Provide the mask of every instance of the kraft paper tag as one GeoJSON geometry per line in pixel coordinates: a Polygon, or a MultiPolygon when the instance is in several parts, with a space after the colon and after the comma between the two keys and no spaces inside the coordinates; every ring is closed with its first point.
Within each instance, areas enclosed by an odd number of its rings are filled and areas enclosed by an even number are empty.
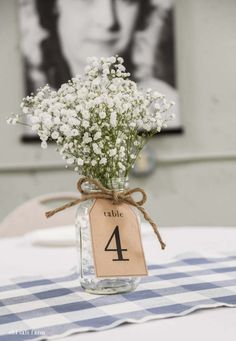
{"type": "Polygon", "coordinates": [[[144,276],[148,274],[142,245],[139,222],[132,208],[127,204],[123,203],[118,205],[113,204],[111,200],[103,199],[96,199],[90,211],[90,223],[94,263],[95,269],[97,277],[128,276],[144,276]]]}

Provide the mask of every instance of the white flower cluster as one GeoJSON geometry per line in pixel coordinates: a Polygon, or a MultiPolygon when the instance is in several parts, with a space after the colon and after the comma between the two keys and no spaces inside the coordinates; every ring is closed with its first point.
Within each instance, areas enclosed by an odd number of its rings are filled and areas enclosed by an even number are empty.
{"type": "MultiPolygon", "coordinates": [[[[42,142],[42,148],[47,148],[47,142],[53,140],[57,143],[59,152],[68,165],[72,165],[74,169],[84,175],[88,175],[98,179],[107,185],[112,178],[127,176],[137,157],[146,142],[147,138],[160,131],[172,115],[164,120],[163,116],[171,107],[174,103],[168,103],[164,95],[150,89],[145,93],[138,90],[136,83],[130,80],[125,68],[121,56],[106,58],[100,58],[92,57],[88,59],[88,64],[85,69],[85,73],[83,77],[79,75],[61,86],[58,91],[51,90],[48,85],[38,90],[35,96],[29,96],[23,99],[21,106],[24,115],[28,116],[32,125],[32,130],[38,134],[42,142]]],[[[9,123],[16,123],[16,117],[9,118],[9,123]]]]}

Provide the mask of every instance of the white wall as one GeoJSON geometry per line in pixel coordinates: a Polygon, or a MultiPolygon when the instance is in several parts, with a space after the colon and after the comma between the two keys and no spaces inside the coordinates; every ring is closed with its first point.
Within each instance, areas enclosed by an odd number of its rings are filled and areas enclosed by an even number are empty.
{"type": "MultiPolygon", "coordinates": [[[[235,84],[236,74],[236,22],[235,18],[236,8],[236,0],[187,0],[176,0],[177,62],[178,66],[181,112],[185,135],[155,138],[152,142],[159,160],[157,170],[150,178],[131,180],[132,185],[142,185],[148,191],[149,197],[148,207],[153,217],[162,225],[235,225],[236,179],[236,102],[236,88],[235,84]]],[[[21,128],[6,126],[4,120],[8,113],[18,111],[20,101],[23,96],[23,82],[19,42],[16,0],[0,0],[0,220],[15,207],[27,199],[43,193],[66,190],[71,192],[75,187],[76,175],[62,167],[62,162],[52,146],[45,152],[37,145],[25,145],[19,143],[21,128]]]]}

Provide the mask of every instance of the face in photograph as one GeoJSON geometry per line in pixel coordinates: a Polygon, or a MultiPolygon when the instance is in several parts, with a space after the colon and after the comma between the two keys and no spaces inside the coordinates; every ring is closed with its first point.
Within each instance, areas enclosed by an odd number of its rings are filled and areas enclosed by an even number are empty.
{"type": "Polygon", "coordinates": [[[129,45],[131,41],[135,28],[140,6],[142,0],[57,0],[58,24],[58,31],[61,43],[62,52],[68,63],[71,69],[72,75],[80,72],[86,61],[87,56],[102,56],[106,57],[117,54],[122,55],[129,45]]]}

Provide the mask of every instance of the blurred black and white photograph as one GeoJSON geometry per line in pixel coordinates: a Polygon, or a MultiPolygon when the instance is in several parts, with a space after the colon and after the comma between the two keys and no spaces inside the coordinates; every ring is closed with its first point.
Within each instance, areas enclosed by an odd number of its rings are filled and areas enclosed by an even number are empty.
{"type": "Polygon", "coordinates": [[[175,102],[174,111],[175,119],[169,123],[167,130],[175,130],[180,128],[180,122],[178,92],[176,87],[174,9],[174,4],[172,0],[49,0],[45,1],[39,0],[19,0],[19,19],[21,42],[20,44],[24,63],[25,91],[26,95],[34,92],[40,87],[47,83],[53,88],[58,89],[62,83],[66,82],[78,73],[82,74],[88,57],[92,56],[103,57],[109,57],[117,54],[124,58],[126,68],[141,89],[151,88],[165,94],[168,99],[175,102]]]}

